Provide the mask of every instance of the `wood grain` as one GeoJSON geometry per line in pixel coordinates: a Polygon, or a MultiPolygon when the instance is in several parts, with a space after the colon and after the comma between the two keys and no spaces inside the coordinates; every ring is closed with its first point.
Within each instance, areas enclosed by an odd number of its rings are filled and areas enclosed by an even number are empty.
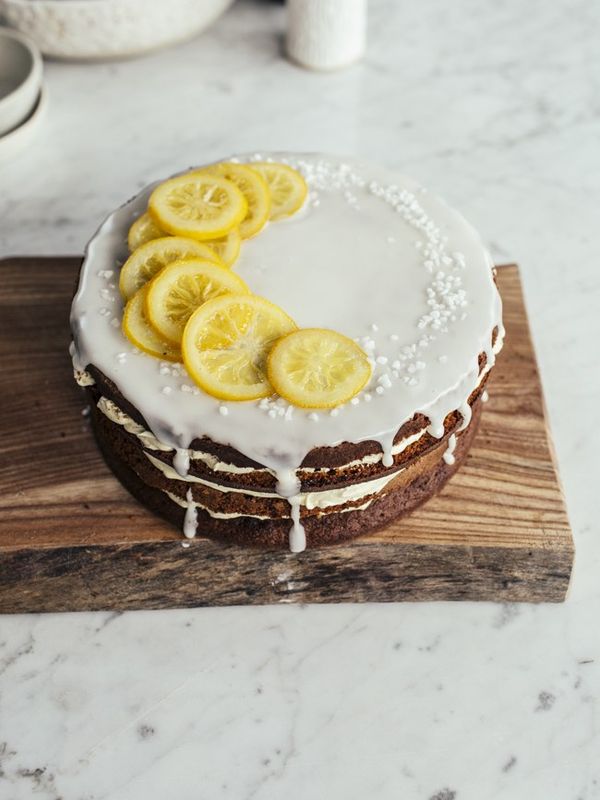
{"type": "Polygon", "coordinates": [[[490,399],[468,461],[440,495],[408,517],[376,533],[345,544],[312,550],[298,556],[286,553],[243,549],[200,539],[185,543],[180,533],[146,511],[127,494],[104,465],[90,433],[82,394],[74,384],[67,350],[69,341],[68,314],[79,262],[76,258],[25,258],[1,261],[0,336],[2,413],[0,419],[0,612],[58,611],[299,602],[346,602],[424,600],[562,601],[567,590],[573,561],[573,542],[549,446],[541,388],[516,266],[499,268],[498,282],[504,302],[507,340],[489,385],[490,399]]]}

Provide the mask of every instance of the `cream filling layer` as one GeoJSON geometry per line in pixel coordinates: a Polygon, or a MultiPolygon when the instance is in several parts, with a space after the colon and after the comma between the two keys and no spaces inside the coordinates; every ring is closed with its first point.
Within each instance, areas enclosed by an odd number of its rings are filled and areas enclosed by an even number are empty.
{"type": "MultiPolygon", "coordinates": [[[[311,510],[316,508],[323,509],[359,500],[382,491],[393,479],[404,470],[400,469],[389,475],[338,489],[299,493],[299,505],[311,510]]],[[[223,486],[192,475],[181,476],[169,465],[154,457],[146,452],[149,461],[169,479],[181,482],[201,484],[224,494],[232,493],[268,499],[281,499],[280,495],[276,493],[254,491],[249,489],[243,489],[223,486]]]]}
{"type": "MultiPolygon", "coordinates": [[[[186,509],[200,509],[216,519],[221,519],[250,518],[263,520],[284,519],[289,519],[290,515],[283,517],[271,517],[262,515],[215,512],[202,504],[189,499],[184,499],[165,490],[164,492],[173,502],[186,509]]],[[[369,507],[374,498],[359,506],[341,509],[336,513],[344,513],[354,511],[362,511],[369,507]]],[[[325,512],[322,512],[316,516],[322,516],[325,512]]],[[[186,534],[189,538],[193,538],[193,536],[186,534]]]]}

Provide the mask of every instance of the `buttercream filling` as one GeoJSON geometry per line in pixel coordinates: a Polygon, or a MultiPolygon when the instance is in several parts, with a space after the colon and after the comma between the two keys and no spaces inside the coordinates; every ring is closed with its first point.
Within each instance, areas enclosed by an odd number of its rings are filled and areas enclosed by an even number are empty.
{"type": "MultiPolygon", "coordinates": [[[[336,489],[298,493],[299,505],[311,510],[317,508],[321,509],[356,501],[381,491],[404,470],[400,469],[382,477],[336,489]]],[[[262,492],[225,486],[211,482],[190,474],[183,476],[179,475],[171,466],[147,453],[146,454],[150,462],[170,480],[186,483],[194,483],[206,486],[213,490],[226,494],[230,493],[262,498],[281,499],[279,493],[262,492]]]]}
{"type": "MultiPolygon", "coordinates": [[[[186,509],[199,509],[207,513],[212,517],[218,519],[228,519],[247,518],[263,520],[284,519],[290,519],[290,516],[282,517],[274,517],[262,515],[250,514],[242,514],[217,512],[198,502],[194,501],[188,496],[184,499],[166,490],[162,492],[167,495],[171,500],[186,509]]],[[[353,511],[362,511],[369,507],[375,498],[371,498],[362,505],[343,508],[339,509],[336,513],[345,513],[353,511]]],[[[187,538],[193,538],[194,534],[190,533],[186,533],[187,538]]],[[[328,512],[322,511],[316,516],[320,516],[328,512]]]]}

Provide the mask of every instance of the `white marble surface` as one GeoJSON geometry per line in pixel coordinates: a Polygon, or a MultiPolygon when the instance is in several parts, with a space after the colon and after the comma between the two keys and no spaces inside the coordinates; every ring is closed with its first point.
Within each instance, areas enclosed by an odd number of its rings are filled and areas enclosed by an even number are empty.
{"type": "Polygon", "coordinates": [[[597,519],[599,433],[593,424],[600,402],[598,212],[600,208],[600,64],[597,36],[600,8],[596,0],[406,3],[372,0],[369,53],[363,64],[336,74],[312,75],[281,60],[282,9],[273,3],[239,3],[203,38],[137,62],[97,65],[47,64],[51,105],[44,130],[31,150],[0,171],[0,253],[77,253],[106,212],[145,183],[195,161],[252,149],[315,149],[367,156],[403,169],[446,196],[480,227],[499,257],[515,256],[521,263],[561,471],[578,550],[574,583],[566,605],[541,607],[462,604],[261,608],[0,618],[0,800],[163,800],[363,798],[418,800],[593,800],[600,797],[600,528],[597,519]]]}

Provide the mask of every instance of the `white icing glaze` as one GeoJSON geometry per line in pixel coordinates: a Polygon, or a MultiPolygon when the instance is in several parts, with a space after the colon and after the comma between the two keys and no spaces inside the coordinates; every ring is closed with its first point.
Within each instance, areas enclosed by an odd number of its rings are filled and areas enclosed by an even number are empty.
{"type": "MultiPolygon", "coordinates": [[[[476,231],[456,212],[408,178],[393,176],[380,168],[315,156],[290,156],[274,155],[303,171],[311,192],[303,210],[288,221],[270,225],[258,237],[244,243],[236,269],[253,291],[279,304],[302,326],[330,327],[357,340],[373,360],[373,376],[365,390],[336,415],[306,411],[272,403],[229,403],[227,416],[219,413],[220,402],[195,388],[182,367],[166,366],[132,348],[121,332],[122,301],[114,285],[114,269],[126,259],[126,234],[131,223],[144,210],[152,186],[109,216],[89,245],[71,315],[75,346],[73,352],[74,368],[82,370],[92,363],[117,385],[124,396],[141,411],[156,439],[177,450],[187,450],[193,439],[204,435],[233,447],[275,473],[280,494],[294,506],[298,488],[296,470],[311,448],[368,440],[379,441],[384,465],[390,463],[394,433],[418,411],[430,418],[430,433],[439,434],[448,413],[463,406],[479,380],[478,354],[485,351],[489,368],[494,364],[491,331],[498,325],[497,349],[502,342],[501,302],[493,281],[491,261],[476,231]]],[[[301,545],[301,535],[293,531],[294,542],[301,545]]]]}
{"type": "Polygon", "coordinates": [[[184,520],[183,531],[186,538],[194,538],[197,530],[197,508],[192,499],[192,491],[190,487],[186,493],[186,502],[187,502],[184,520]]]}
{"type": "Polygon", "coordinates": [[[175,449],[175,453],[173,459],[173,464],[178,475],[185,478],[188,475],[190,463],[190,453],[189,449],[180,447],[175,449]]]}
{"type": "Polygon", "coordinates": [[[455,459],[454,452],[456,447],[457,439],[456,435],[452,434],[449,438],[447,448],[443,456],[443,458],[446,464],[451,465],[455,464],[455,459]]]}

